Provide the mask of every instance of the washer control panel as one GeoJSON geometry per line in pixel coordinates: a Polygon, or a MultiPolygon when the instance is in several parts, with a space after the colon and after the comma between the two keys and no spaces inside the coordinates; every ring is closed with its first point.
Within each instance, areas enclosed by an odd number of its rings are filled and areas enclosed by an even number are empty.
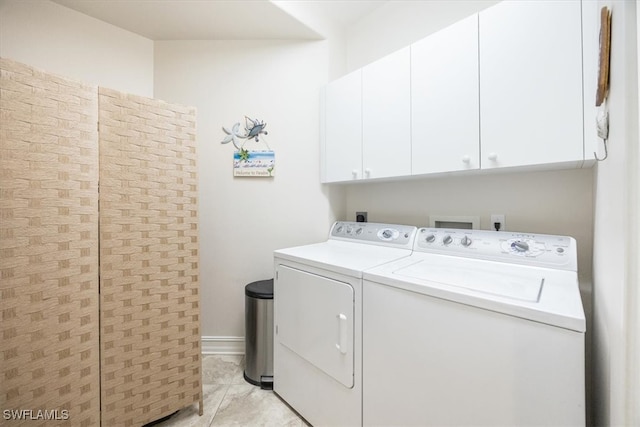
{"type": "Polygon", "coordinates": [[[363,243],[381,244],[392,246],[412,248],[417,230],[417,228],[413,226],[375,223],[349,222],[339,221],[334,224],[330,233],[330,238],[341,240],[355,241],[363,243]]]}
{"type": "Polygon", "coordinates": [[[414,246],[414,251],[428,252],[506,262],[511,262],[536,266],[544,266],[577,271],[577,262],[576,243],[573,238],[566,236],[560,236],[524,233],[488,231],[483,230],[419,228],[414,246]]]}

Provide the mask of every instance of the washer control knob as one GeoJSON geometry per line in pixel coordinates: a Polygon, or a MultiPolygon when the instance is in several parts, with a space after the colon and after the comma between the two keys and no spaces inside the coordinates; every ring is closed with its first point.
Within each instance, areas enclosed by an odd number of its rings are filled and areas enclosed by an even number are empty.
{"type": "Polygon", "coordinates": [[[382,236],[386,239],[390,239],[393,235],[393,232],[391,230],[387,229],[386,229],[382,232],[382,236]]]}
{"type": "Polygon", "coordinates": [[[363,228],[361,227],[356,230],[356,235],[358,235],[362,234],[363,230],[363,228]]]}
{"type": "Polygon", "coordinates": [[[434,242],[436,238],[435,235],[431,234],[429,234],[426,238],[426,242],[431,243],[433,243],[434,242]]]}
{"type": "Polygon", "coordinates": [[[347,235],[348,234],[351,234],[353,230],[353,228],[349,226],[348,226],[346,230],[347,235]]]}
{"type": "Polygon", "coordinates": [[[341,225],[337,227],[336,232],[338,233],[342,232],[343,228],[343,226],[341,225]]]}
{"type": "Polygon", "coordinates": [[[453,240],[453,239],[450,235],[446,235],[443,239],[443,243],[446,245],[449,245],[453,240]]]}
{"type": "Polygon", "coordinates": [[[529,244],[523,241],[514,241],[511,245],[512,249],[513,249],[517,252],[527,252],[529,249],[529,244]]]}
{"type": "Polygon", "coordinates": [[[461,244],[466,247],[470,246],[472,242],[472,241],[468,236],[464,236],[461,240],[461,244]]]}

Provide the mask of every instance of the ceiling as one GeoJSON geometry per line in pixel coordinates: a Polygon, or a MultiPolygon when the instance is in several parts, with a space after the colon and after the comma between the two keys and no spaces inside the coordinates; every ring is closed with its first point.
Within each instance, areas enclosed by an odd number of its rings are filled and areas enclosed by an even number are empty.
{"type": "Polygon", "coordinates": [[[307,25],[285,10],[291,10],[290,5],[300,10],[306,8],[306,14],[315,14],[332,25],[344,27],[363,17],[385,1],[353,0],[291,0],[280,2],[274,2],[267,0],[52,0],[57,3],[103,21],[153,40],[236,40],[259,39],[320,39],[324,37],[320,30],[307,25]],[[282,7],[276,3],[285,3],[282,7]]]}

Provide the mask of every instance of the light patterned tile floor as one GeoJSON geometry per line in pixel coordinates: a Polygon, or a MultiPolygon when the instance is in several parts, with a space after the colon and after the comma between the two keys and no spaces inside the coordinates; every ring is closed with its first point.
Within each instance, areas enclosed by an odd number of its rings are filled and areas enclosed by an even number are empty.
{"type": "Polygon", "coordinates": [[[204,413],[202,417],[198,415],[198,403],[180,411],[161,423],[155,424],[154,427],[207,427],[211,426],[276,427],[303,427],[309,425],[276,395],[272,391],[264,390],[245,381],[243,376],[244,368],[244,357],[240,355],[207,355],[202,357],[204,413]]]}

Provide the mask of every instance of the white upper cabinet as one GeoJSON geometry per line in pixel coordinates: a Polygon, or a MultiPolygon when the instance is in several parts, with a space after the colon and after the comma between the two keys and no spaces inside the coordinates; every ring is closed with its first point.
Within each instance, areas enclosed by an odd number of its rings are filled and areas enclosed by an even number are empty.
{"type": "Polygon", "coordinates": [[[362,154],[364,178],[379,178],[403,176],[411,174],[411,121],[410,80],[410,49],[407,47],[362,68],[362,124],[363,146],[362,154]]]}
{"type": "Polygon", "coordinates": [[[505,1],[480,13],[479,18],[481,145],[481,169],[554,163],[583,162],[583,121],[581,7],[580,0],[565,1],[505,1]]]}
{"type": "Polygon", "coordinates": [[[479,157],[479,116],[478,39],[478,15],[474,15],[411,45],[411,84],[412,174],[421,174],[476,169],[480,168],[479,157]]]}
{"type": "Polygon", "coordinates": [[[325,95],[325,132],[324,155],[324,182],[335,182],[348,181],[362,178],[362,70],[357,70],[327,85],[325,95]]]}
{"type": "Polygon", "coordinates": [[[484,169],[523,167],[539,169],[590,165],[597,140],[593,123],[596,111],[591,105],[596,78],[598,15],[598,2],[574,0],[507,0],[431,35],[411,46],[387,56],[328,85],[326,91],[326,101],[323,182],[339,182],[484,169]]]}

